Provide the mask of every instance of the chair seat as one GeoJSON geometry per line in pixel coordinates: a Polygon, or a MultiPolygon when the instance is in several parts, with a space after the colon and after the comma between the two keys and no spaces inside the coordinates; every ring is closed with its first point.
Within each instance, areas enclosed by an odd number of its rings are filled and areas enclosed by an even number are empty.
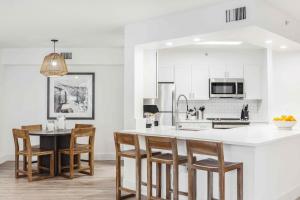
{"type": "MultiPolygon", "coordinates": [[[[49,155],[53,154],[53,151],[51,150],[47,150],[39,148],[34,147],[34,149],[32,146],[32,154],[33,156],[42,155],[49,155]]],[[[20,151],[19,154],[22,155],[28,155],[28,152],[26,151],[20,151]]]]}
{"type": "MultiPolygon", "coordinates": [[[[121,151],[119,154],[121,156],[131,158],[136,158],[136,150],[134,149],[130,150],[121,151]]],[[[147,152],[144,150],[140,150],[141,159],[142,158],[147,158],[147,152]]],[[[153,152],[152,155],[156,155],[160,154],[160,152],[153,152]]]]}
{"type": "MultiPolygon", "coordinates": [[[[219,168],[219,164],[218,160],[209,158],[207,159],[205,159],[197,161],[192,165],[199,169],[209,171],[218,172],[219,168]]],[[[224,164],[225,172],[233,170],[240,168],[241,168],[242,164],[243,163],[237,162],[226,162],[225,160],[224,164]]]]}
{"type": "MultiPolygon", "coordinates": [[[[152,161],[157,162],[169,164],[172,164],[173,162],[173,155],[170,153],[162,153],[164,154],[160,154],[152,156],[152,161]]],[[[187,156],[178,155],[178,164],[182,164],[187,163],[187,156]]]]}

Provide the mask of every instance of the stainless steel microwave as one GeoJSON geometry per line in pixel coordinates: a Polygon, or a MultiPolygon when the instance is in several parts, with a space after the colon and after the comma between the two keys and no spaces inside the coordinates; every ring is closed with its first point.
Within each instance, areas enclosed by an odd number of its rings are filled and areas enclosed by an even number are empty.
{"type": "Polygon", "coordinates": [[[228,78],[212,78],[210,79],[209,80],[209,97],[212,98],[244,98],[244,79],[228,78]]]}

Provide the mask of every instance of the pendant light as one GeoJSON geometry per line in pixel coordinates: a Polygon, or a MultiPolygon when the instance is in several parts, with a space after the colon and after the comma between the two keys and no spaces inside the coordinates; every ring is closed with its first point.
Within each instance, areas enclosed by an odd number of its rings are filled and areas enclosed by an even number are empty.
{"type": "Polygon", "coordinates": [[[64,58],[62,54],[56,53],[55,45],[58,40],[54,39],[52,39],[53,44],[54,48],[54,52],[49,54],[46,56],[45,57],[43,63],[41,67],[40,73],[44,75],[44,76],[51,77],[63,76],[67,74],[68,72],[67,66],[64,58]]]}

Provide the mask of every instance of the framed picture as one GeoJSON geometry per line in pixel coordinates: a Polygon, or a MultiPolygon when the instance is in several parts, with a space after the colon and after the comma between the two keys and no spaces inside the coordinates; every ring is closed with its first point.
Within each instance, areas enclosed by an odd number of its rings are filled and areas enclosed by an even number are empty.
{"type": "Polygon", "coordinates": [[[77,119],[80,120],[93,120],[95,117],[95,73],[68,73],[67,75],[60,77],[48,77],[47,84],[47,119],[56,119],[60,115],[65,115],[66,119],[73,120],[77,119]]]}

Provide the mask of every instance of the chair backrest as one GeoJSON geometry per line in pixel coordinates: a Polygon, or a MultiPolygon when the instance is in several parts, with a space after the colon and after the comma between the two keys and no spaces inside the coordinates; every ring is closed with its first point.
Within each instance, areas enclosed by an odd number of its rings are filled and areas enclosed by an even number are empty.
{"type": "Polygon", "coordinates": [[[88,138],[89,143],[88,141],[89,149],[90,147],[93,151],[94,147],[95,136],[96,128],[94,127],[90,128],[78,128],[72,129],[71,137],[70,142],[70,148],[71,150],[75,148],[75,145],[78,138],[88,138]]]}
{"type": "Polygon", "coordinates": [[[193,158],[195,154],[201,155],[212,156],[217,157],[220,166],[223,166],[224,164],[224,160],[223,143],[221,142],[206,141],[194,140],[187,140],[186,142],[187,152],[188,158],[191,164],[193,162],[193,158]]]}
{"type": "Polygon", "coordinates": [[[42,125],[41,124],[38,124],[34,125],[29,125],[21,126],[21,129],[24,129],[30,131],[41,131],[42,129],[42,125]]]}
{"type": "Polygon", "coordinates": [[[95,126],[91,124],[75,124],[75,128],[91,128],[95,126]]]}
{"type": "Polygon", "coordinates": [[[115,132],[114,135],[115,144],[116,154],[117,156],[120,153],[121,149],[121,145],[128,145],[134,147],[134,148],[138,155],[140,151],[139,142],[138,135],[137,135],[133,133],[125,133],[115,132]]]}
{"type": "Polygon", "coordinates": [[[173,156],[173,160],[176,160],[178,157],[177,140],[176,138],[166,137],[147,136],[145,137],[146,143],[146,149],[148,157],[151,158],[152,156],[152,151],[153,149],[162,150],[166,150],[171,151],[173,156]]]}
{"type": "Polygon", "coordinates": [[[28,154],[31,154],[32,150],[31,152],[31,145],[30,138],[28,132],[28,130],[20,129],[14,129],[12,130],[14,139],[15,147],[15,151],[16,153],[20,151],[20,148],[19,139],[23,140],[23,151],[27,151],[28,154]]]}

